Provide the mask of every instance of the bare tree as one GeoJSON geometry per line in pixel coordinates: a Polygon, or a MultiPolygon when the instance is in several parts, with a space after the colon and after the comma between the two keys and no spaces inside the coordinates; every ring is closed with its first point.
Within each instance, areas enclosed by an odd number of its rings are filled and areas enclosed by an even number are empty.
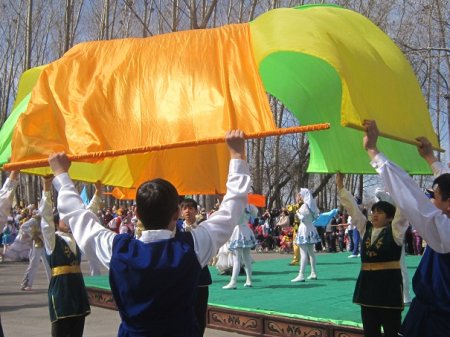
{"type": "MultiPolygon", "coordinates": [[[[92,0],[88,1],[0,0],[0,125],[6,120],[15,97],[18,80],[22,72],[31,67],[51,62],[59,57],[75,44],[83,41],[129,37],[144,37],[190,29],[200,29],[250,21],[271,9],[309,4],[321,4],[324,0],[220,0],[139,0],[92,0]]],[[[449,0],[399,0],[385,1],[338,0],[326,2],[337,4],[365,15],[393,39],[406,55],[415,71],[430,110],[430,115],[440,140],[450,148],[449,128],[450,96],[450,49],[448,44],[450,25],[449,0]]],[[[334,180],[330,174],[320,175],[307,172],[309,157],[308,135],[300,134],[273,138],[252,140],[248,142],[248,155],[252,169],[254,192],[266,195],[269,207],[278,208],[293,201],[294,196],[300,187],[309,187],[317,197],[322,209],[334,208],[337,204],[334,180]]],[[[376,176],[349,175],[346,181],[351,192],[368,202],[373,198],[373,188],[380,184],[376,176]]],[[[278,101],[271,96],[270,102],[274,115],[274,119],[278,127],[297,125],[299,121],[278,101]]],[[[28,182],[20,191],[27,202],[33,202],[30,194],[26,195],[25,188],[38,193],[39,181],[28,182]]],[[[215,196],[198,198],[205,203],[214,204],[215,196]]],[[[428,184],[429,178],[419,179],[419,183],[428,184]]]]}

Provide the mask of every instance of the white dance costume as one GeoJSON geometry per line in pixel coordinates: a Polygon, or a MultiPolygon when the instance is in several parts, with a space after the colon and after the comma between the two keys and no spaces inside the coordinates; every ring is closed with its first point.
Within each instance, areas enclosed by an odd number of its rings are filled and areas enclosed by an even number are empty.
{"type": "Polygon", "coordinates": [[[299,194],[303,202],[303,204],[296,213],[301,222],[299,226],[295,242],[300,247],[300,267],[298,276],[290,282],[304,282],[305,280],[304,274],[306,265],[309,257],[311,268],[311,273],[308,279],[317,279],[316,270],[316,259],[314,251],[314,244],[321,241],[316,228],[312,222],[318,217],[319,213],[316,203],[310,191],[305,188],[301,188],[299,194]]]}
{"type": "Polygon", "coordinates": [[[243,214],[239,220],[239,224],[236,225],[230,238],[228,249],[232,253],[233,261],[232,277],[228,285],[224,286],[223,289],[236,289],[237,280],[241,267],[242,262],[243,262],[246,275],[246,280],[245,287],[251,287],[252,283],[251,279],[252,275],[252,260],[250,254],[250,250],[256,246],[256,240],[252,231],[248,226],[251,216],[256,216],[258,210],[253,206],[247,206],[243,214]]]}

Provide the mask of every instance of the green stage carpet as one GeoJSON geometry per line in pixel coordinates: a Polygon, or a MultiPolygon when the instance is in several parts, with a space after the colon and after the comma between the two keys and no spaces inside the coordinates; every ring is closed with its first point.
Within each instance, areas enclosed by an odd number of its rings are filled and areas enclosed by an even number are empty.
{"type": "MultiPolygon", "coordinates": [[[[348,253],[336,253],[332,254],[317,254],[317,270],[318,280],[292,284],[290,280],[298,274],[298,267],[288,265],[291,259],[291,255],[278,259],[254,262],[253,267],[253,288],[244,288],[245,276],[241,275],[238,281],[238,290],[224,290],[221,288],[229,282],[231,276],[219,275],[214,267],[210,267],[213,278],[213,283],[210,287],[209,305],[217,306],[245,311],[284,316],[357,327],[362,327],[360,315],[360,307],[352,303],[352,298],[354,287],[360,269],[360,259],[347,259],[348,253]]],[[[107,276],[99,277],[85,277],[86,286],[106,289],[110,289],[107,276]]],[[[409,273],[410,281],[420,261],[420,256],[407,256],[406,261],[409,273]]],[[[408,307],[403,312],[403,316],[407,313],[408,307]]],[[[309,273],[309,265],[306,272],[309,273]]]]}

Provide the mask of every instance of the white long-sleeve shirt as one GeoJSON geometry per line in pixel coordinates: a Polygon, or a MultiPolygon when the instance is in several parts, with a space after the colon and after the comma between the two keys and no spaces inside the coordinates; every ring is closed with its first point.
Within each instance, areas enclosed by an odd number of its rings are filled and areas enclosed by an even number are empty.
{"type": "Polygon", "coordinates": [[[41,216],[41,222],[40,224],[45,248],[48,255],[51,255],[55,247],[56,242],[55,235],[60,236],[68,245],[70,249],[75,255],[77,254],[76,247],[76,243],[71,233],[66,233],[59,231],[55,231],[55,225],[53,219],[53,213],[51,199],[51,193],[48,191],[44,191],[42,195],[39,205],[39,212],[41,216]]]}
{"type": "MultiPolygon", "coordinates": [[[[349,191],[343,188],[338,191],[339,198],[342,204],[352,218],[352,223],[358,230],[361,236],[363,238],[366,230],[367,219],[361,211],[358,206],[354,198],[349,191]]],[[[404,235],[408,226],[408,223],[402,212],[397,209],[395,216],[392,222],[392,232],[394,240],[399,246],[403,245],[404,235]]],[[[383,228],[379,228],[373,227],[372,231],[371,242],[375,240],[383,228]]]]}
{"type": "MultiPolygon", "coordinates": [[[[55,235],[59,235],[66,242],[73,253],[77,255],[75,238],[73,237],[72,233],[67,233],[59,231],[55,231],[55,225],[53,219],[53,213],[51,195],[51,191],[43,191],[39,206],[39,212],[41,216],[41,225],[40,223],[45,248],[48,255],[51,255],[55,246],[55,235]]],[[[101,197],[94,195],[86,209],[96,214],[101,205],[101,197]]],[[[94,252],[87,250],[85,254],[88,260],[97,263],[98,260],[94,252]]]]}
{"type": "Polygon", "coordinates": [[[434,177],[437,177],[445,173],[450,173],[449,168],[439,161],[434,161],[430,166],[433,172],[434,177]]]}
{"type": "MultiPolygon", "coordinates": [[[[450,253],[450,219],[439,209],[433,204],[429,200],[417,184],[405,171],[395,164],[391,162],[380,152],[371,163],[380,175],[384,182],[385,188],[389,193],[406,218],[433,250],[439,253],[450,253]]],[[[431,166],[436,173],[444,167],[435,164],[431,166]]]]}
{"type": "MultiPolygon", "coordinates": [[[[247,196],[251,181],[247,162],[243,160],[234,159],[230,160],[227,186],[227,192],[218,211],[192,231],[196,255],[201,266],[205,266],[232,234],[236,220],[239,219],[247,203],[247,196]]],[[[85,209],[82,201],[72,181],[66,172],[55,177],[53,183],[58,193],[58,208],[60,217],[71,229],[77,243],[83,251],[90,250],[95,251],[99,260],[108,268],[112,253],[112,247],[114,238],[117,234],[103,227],[95,214],[85,209]]],[[[144,230],[139,240],[147,243],[171,238],[174,234],[169,230],[144,230]]]]}
{"type": "Polygon", "coordinates": [[[11,209],[14,192],[17,186],[17,182],[8,178],[5,182],[3,186],[0,190],[0,225],[6,224],[7,222],[7,218],[9,214],[11,209]]]}

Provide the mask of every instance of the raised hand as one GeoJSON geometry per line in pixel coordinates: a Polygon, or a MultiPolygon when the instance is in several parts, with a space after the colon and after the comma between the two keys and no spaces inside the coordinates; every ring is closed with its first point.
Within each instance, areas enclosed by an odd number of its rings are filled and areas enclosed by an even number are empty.
{"type": "Polygon", "coordinates": [[[51,154],[48,160],[51,168],[55,176],[59,175],[60,174],[68,172],[69,168],[70,168],[71,162],[67,156],[64,152],[60,152],[60,153],[51,154]]]}
{"type": "Polygon", "coordinates": [[[337,172],[336,175],[336,185],[338,189],[339,190],[343,188],[344,188],[344,179],[345,175],[339,172],[337,172]]]}
{"type": "Polygon", "coordinates": [[[231,130],[226,133],[226,142],[228,146],[229,152],[230,150],[230,155],[232,159],[241,159],[245,160],[246,159],[245,150],[245,140],[244,136],[245,136],[244,132],[240,130],[231,130]]]}
{"type": "Polygon", "coordinates": [[[432,145],[429,140],[425,137],[419,137],[415,139],[420,143],[417,145],[418,153],[430,164],[431,164],[436,161],[438,161],[438,159],[434,154],[433,148],[432,145]]]}
{"type": "Polygon", "coordinates": [[[379,135],[379,131],[377,127],[376,122],[373,120],[364,120],[363,125],[363,126],[365,130],[365,135],[363,138],[363,145],[369,156],[373,160],[375,157],[379,152],[377,148],[377,140],[379,135]]]}
{"type": "Polygon", "coordinates": [[[101,181],[98,181],[94,183],[95,191],[95,195],[100,196],[103,194],[102,188],[102,184],[101,181]]]}
{"type": "Polygon", "coordinates": [[[9,179],[13,181],[17,181],[19,173],[19,171],[11,171],[10,176],[9,174],[9,179]]]}
{"type": "Polygon", "coordinates": [[[54,177],[53,175],[50,175],[42,177],[43,191],[50,191],[52,186],[52,181],[54,177]]]}

